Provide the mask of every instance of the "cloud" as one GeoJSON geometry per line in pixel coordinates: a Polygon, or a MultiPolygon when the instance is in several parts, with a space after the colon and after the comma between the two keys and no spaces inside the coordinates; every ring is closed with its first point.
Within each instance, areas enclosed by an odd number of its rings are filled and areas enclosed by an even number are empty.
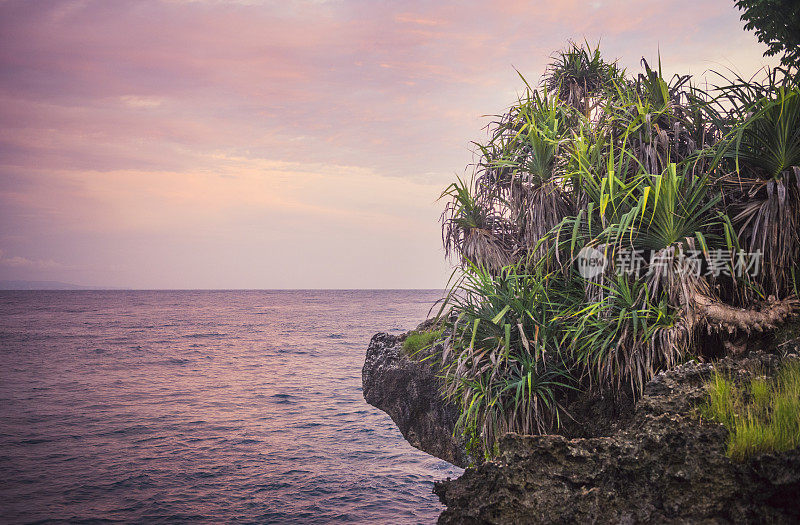
{"type": "Polygon", "coordinates": [[[35,259],[33,260],[18,256],[7,256],[2,249],[0,251],[0,266],[3,266],[15,268],[30,268],[40,270],[48,270],[61,268],[64,266],[52,260],[43,260],[35,259]]]}
{"type": "Polygon", "coordinates": [[[10,253],[27,255],[3,259],[20,269],[62,260],[59,279],[124,286],[221,286],[235,282],[244,286],[367,286],[435,286],[447,279],[438,232],[438,192],[472,160],[469,141],[482,139],[486,117],[512,103],[521,84],[514,67],[535,83],[552,53],[570,38],[601,42],[606,53],[634,71],[641,56],[661,54],[666,71],[701,73],[710,67],[735,63],[748,76],[761,62],[762,47],[744,30],[729,0],[659,2],[608,0],[594,3],[505,0],[497,2],[460,1],[387,3],[364,0],[265,2],[122,0],[7,0],[0,5],[0,244],[10,253]],[[373,270],[349,276],[346,264],[328,264],[310,253],[308,246],[325,246],[329,260],[353,261],[373,270]],[[420,259],[386,269],[394,250],[420,259]],[[271,262],[263,268],[249,268],[250,257],[271,262]],[[234,252],[229,259],[208,257],[208,253],[234,252]],[[67,274],[79,267],[92,274],[67,274]]]}
{"type": "Polygon", "coordinates": [[[165,100],[161,97],[144,97],[133,95],[124,95],[119,97],[123,105],[135,108],[156,108],[162,105],[165,100]]]}

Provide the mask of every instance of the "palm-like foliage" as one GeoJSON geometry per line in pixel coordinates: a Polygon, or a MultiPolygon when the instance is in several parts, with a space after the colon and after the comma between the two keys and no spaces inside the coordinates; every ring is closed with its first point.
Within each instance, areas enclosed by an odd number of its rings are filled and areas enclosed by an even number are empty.
{"type": "Polygon", "coordinates": [[[751,252],[759,251],[763,254],[766,271],[760,280],[768,292],[778,296],[784,296],[794,289],[793,275],[800,251],[800,88],[779,81],[773,72],[763,85],[746,82],[739,78],[733,83],[720,88],[722,102],[733,108],[729,111],[729,121],[734,123],[718,146],[717,159],[726,159],[732,164],[722,182],[730,204],[730,210],[743,242],[751,252]]]}
{"type": "Polygon", "coordinates": [[[671,162],[679,162],[693,156],[701,146],[709,141],[708,130],[703,124],[702,113],[693,110],[697,107],[691,103],[698,96],[690,84],[690,76],[675,74],[669,81],[663,75],[659,58],[658,70],[652,70],[646,60],[642,59],[644,70],[634,81],[623,81],[615,83],[615,90],[611,99],[607,101],[606,111],[611,117],[611,127],[617,129],[616,133],[627,138],[627,145],[648,173],[661,173],[671,162]]]}
{"type": "Polygon", "coordinates": [[[563,187],[559,174],[560,156],[562,144],[568,137],[570,123],[579,118],[545,90],[541,93],[528,88],[513,109],[498,119],[492,138],[488,145],[479,145],[483,155],[479,168],[481,173],[479,178],[481,197],[501,207],[507,202],[507,216],[513,230],[517,235],[517,248],[522,252],[535,247],[539,240],[567,214],[571,213],[574,207],[563,187]]]}
{"type": "Polygon", "coordinates": [[[554,55],[545,75],[546,85],[552,91],[556,92],[560,100],[582,112],[587,118],[591,117],[592,112],[600,102],[602,93],[623,76],[624,72],[617,67],[616,63],[608,63],[601,56],[599,45],[592,49],[587,41],[583,47],[571,41],[566,49],[558,52],[554,55]]]}
{"type": "Polygon", "coordinates": [[[574,312],[570,322],[565,324],[565,331],[570,341],[577,369],[588,383],[589,388],[617,392],[627,389],[632,392],[638,392],[652,375],[652,370],[674,365],[682,359],[686,350],[686,334],[677,332],[681,327],[674,311],[663,301],[659,304],[652,304],[646,285],[639,281],[633,281],[617,274],[600,301],[592,302],[574,312]],[[661,345],[664,335],[671,330],[676,330],[669,345],[661,345]],[[683,339],[676,338],[683,334],[683,339]]]}
{"type": "Polygon", "coordinates": [[[763,178],[780,176],[783,172],[800,163],[800,89],[791,77],[779,76],[782,70],[776,69],[768,72],[764,83],[747,81],[738,76],[726,85],[716,88],[720,93],[715,101],[731,108],[724,114],[728,122],[726,140],[721,142],[719,151],[726,157],[736,159],[738,167],[758,174],[763,178]]]}
{"type": "Polygon", "coordinates": [[[453,183],[442,196],[450,199],[442,219],[446,252],[460,257],[464,273],[448,294],[457,321],[450,323],[452,354],[444,356],[447,393],[462,404],[461,428],[482,438],[484,450],[492,452],[496,439],[505,431],[545,432],[559,423],[566,389],[576,388],[612,394],[639,394],[652,375],[694,354],[700,330],[739,333],[773,328],[795,310],[795,299],[788,297],[800,248],[800,92],[789,80],[780,86],[774,73],[766,84],[738,81],[709,93],[692,86],[688,76],[675,75],[669,80],[642,60],[644,72],[632,80],[601,58],[597,49],[574,46],[556,55],[539,90],[530,87],[511,109],[491,123],[488,143],[478,145],[480,156],[473,184],[453,183]],[[734,256],[740,246],[764,252],[767,271],[753,280],[734,271],[734,256]],[[590,275],[581,275],[574,263],[590,247],[604,254],[608,264],[590,275]],[[770,294],[777,296],[760,305],[752,301],[770,294]],[[712,253],[724,255],[712,265],[708,260],[712,253]]]}
{"type": "Polygon", "coordinates": [[[475,198],[470,184],[459,179],[444,190],[440,198],[449,198],[442,216],[443,227],[443,242],[447,256],[458,254],[463,264],[473,264],[497,270],[511,261],[512,251],[508,239],[508,224],[501,214],[497,212],[493,206],[484,204],[475,198]]]}
{"type": "Polygon", "coordinates": [[[560,343],[553,337],[556,320],[549,308],[546,288],[540,276],[524,273],[524,262],[506,267],[496,275],[481,267],[471,266],[456,286],[450,301],[459,315],[452,325],[451,347],[455,355],[451,360],[446,352],[442,359],[447,365],[443,374],[447,382],[447,396],[459,400],[462,411],[459,426],[464,430],[473,429],[480,436],[484,451],[492,452],[496,439],[508,431],[543,433],[559,422],[559,406],[555,396],[558,389],[569,388],[570,379],[564,368],[560,343]]]}

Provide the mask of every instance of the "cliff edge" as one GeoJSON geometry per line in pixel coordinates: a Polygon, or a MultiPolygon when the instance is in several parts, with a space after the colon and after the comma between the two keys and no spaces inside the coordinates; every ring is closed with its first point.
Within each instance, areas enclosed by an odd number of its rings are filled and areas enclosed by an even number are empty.
{"type": "MultiPolygon", "coordinates": [[[[440,380],[429,363],[422,360],[428,354],[416,356],[413,360],[403,350],[403,342],[408,334],[394,336],[387,333],[377,333],[370,341],[362,371],[363,396],[367,402],[389,414],[407,441],[413,446],[431,455],[463,468],[470,463],[462,440],[454,435],[454,427],[459,415],[457,407],[443,399],[440,393],[440,380]]],[[[431,351],[441,351],[440,341],[431,351]]]]}
{"type": "Polygon", "coordinates": [[[439,524],[516,523],[796,523],[800,520],[800,450],[763,454],[743,462],[732,461],[726,454],[727,431],[722,425],[701,420],[697,408],[706,394],[704,383],[715,369],[741,378],[761,369],[766,376],[774,375],[782,358],[771,354],[756,353],[744,358],[725,358],[712,365],[693,361],[657,376],[648,384],[644,395],[636,404],[634,413],[625,426],[607,437],[569,439],[558,435],[524,436],[509,434],[501,441],[499,458],[468,470],[460,478],[437,483],[434,490],[447,508],[440,517],[439,524]]]}

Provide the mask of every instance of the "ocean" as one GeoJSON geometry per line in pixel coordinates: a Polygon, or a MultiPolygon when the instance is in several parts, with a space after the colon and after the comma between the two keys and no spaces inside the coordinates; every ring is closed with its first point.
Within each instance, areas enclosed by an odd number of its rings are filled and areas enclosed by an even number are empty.
{"type": "Polygon", "coordinates": [[[361,366],[370,337],[376,332],[402,333],[424,320],[439,291],[0,291],[0,522],[161,523],[433,523],[442,508],[431,491],[434,480],[461,475],[461,470],[409,446],[386,414],[364,403],[361,390],[361,366]]]}

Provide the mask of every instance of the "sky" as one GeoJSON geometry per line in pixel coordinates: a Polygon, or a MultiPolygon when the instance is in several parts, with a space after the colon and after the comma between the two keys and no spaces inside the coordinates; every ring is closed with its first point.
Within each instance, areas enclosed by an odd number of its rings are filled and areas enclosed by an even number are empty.
{"type": "Polygon", "coordinates": [[[471,141],[483,139],[488,118],[512,104],[523,86],[516,69],[534,84],[539,80],[552,53],[570,40],[600,42],[604,55],[636,73],[643,55],[656,64],[660,52],[664,72],[704,75],[706,71],[732,69],[747,77],[769,61],[752,32],[745,32],[732,0],[618,1],[439,1],[323,0],[293,1],[112,0],[80,1],[0,0],[0,280],[54,280],[85,285],[136,288],[443,288],[452,269],[441,248],[439,194],[458,175],[470,174],[471,141]]]}

